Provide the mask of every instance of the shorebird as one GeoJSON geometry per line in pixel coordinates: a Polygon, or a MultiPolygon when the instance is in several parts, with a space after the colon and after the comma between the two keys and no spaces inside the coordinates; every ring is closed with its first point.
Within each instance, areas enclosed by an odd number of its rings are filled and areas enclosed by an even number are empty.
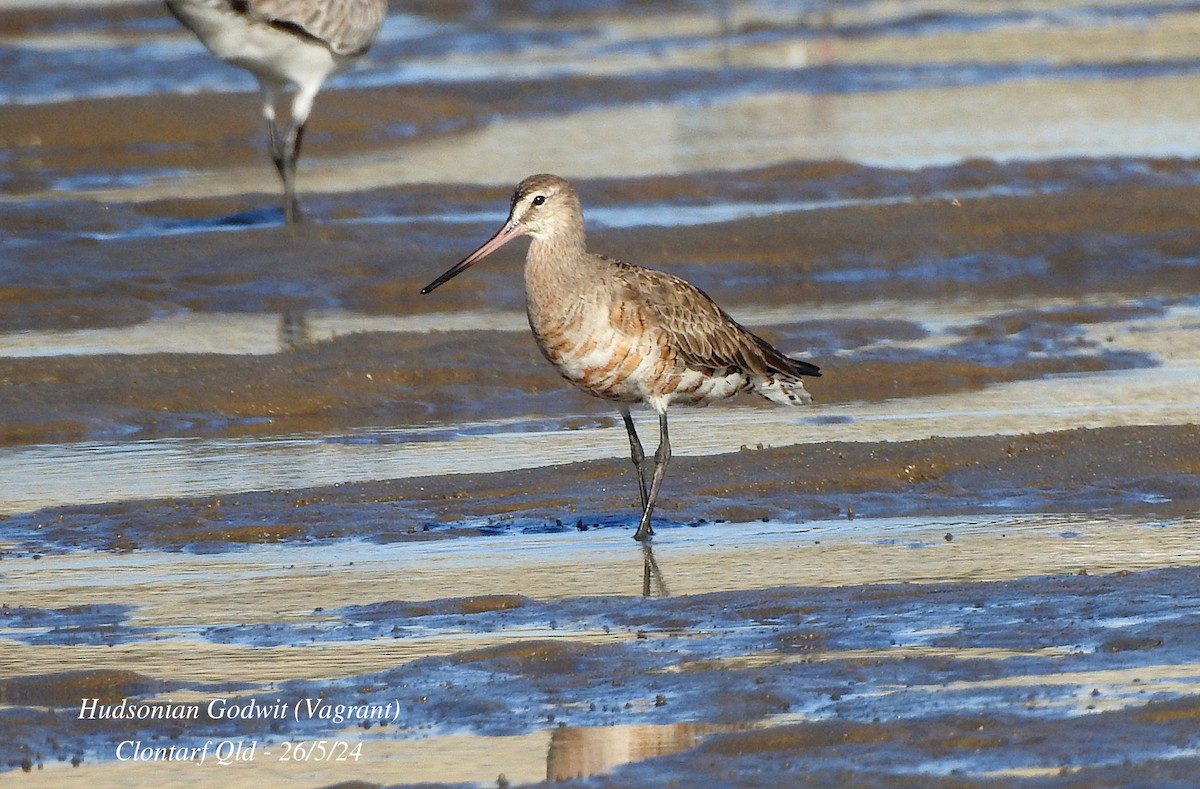
{"type": "Polygon", "coordinates": [[[219,59],[250,71],[258,80],[262,101],[262,112],[268,130],[269,152],[283,184],[285,221],[291,223],[301,219],[295,187],[295,171],[306,124],[316,96],[326,79],[346,69],[367,51],[379,32],[387,12],[387,0],[166,0],[167,8],[219,59]],[[288,86],[295,87],[288,122],[282,133],[276,122],[276,106],[288,86]]]}
{"type": "Polygon", "coordinates": [[[488,241],[421,290],[426,295],[519,235],[531,237],[524,270],[527,317],[540,351],[568,381],[592,395],[615,402],[624,422],[639,483],[642,512],[635,539],[648,540],[652,534],[651,517],[671,455],[667,418],[667,407],[675,403],[703,405],[750,391],[782,404],[798,405],[812,401],[800,376],[820,376],[817,365],[788,357],[730,317],[706,293],[679,277],[586,251],[582,208],[575,189],[559,176],[542,174],[523,179],[512,196],[507,222],[488,241]],[[660,438],[651,473],[628,406],[639,403],[649,405],[658,415],[660,438]]]}

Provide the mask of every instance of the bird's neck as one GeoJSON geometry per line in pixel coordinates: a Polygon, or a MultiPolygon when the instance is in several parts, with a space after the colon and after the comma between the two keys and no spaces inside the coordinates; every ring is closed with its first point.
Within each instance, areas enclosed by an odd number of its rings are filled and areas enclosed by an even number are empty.
{"type": "Polygon", "coordinates": [[[587,253],[582,241],[575,243],[569,239],[551,237],[544,239],[534,239],[530,245],[524,270],[526,297],[532,320],[535,314],[544,318],[555,315],[563,315],[597,280],[593,269],[599,260],[587,253]]]}
{"type": "Polygon", "coordinates": [[[588,277],[588,267],[591,257],[587,254],[581,234],[578,238],[559,236],[551,236],[543,238],[534,238],[529,247],[526,262],[526,276],[563,285],[588,277]]]}

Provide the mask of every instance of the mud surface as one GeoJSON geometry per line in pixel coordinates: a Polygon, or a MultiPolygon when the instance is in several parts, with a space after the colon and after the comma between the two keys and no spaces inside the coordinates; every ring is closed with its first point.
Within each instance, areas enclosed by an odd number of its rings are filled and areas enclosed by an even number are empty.
{"type": "Polygon", "coordinates": [[[1200,467],[1200,162],[1195,135],[1200,5],[1121,2],[681,3],[404,3],[368,56],[320,94],[298,174],[308,223],[285,229],[250,76],[213,60],[157,3],[0,1],[0,754],[0,784],[19,786],[438,786],[1018,787],[1193,786],[1199,765],[1200,467]],[[427,298],[417,291],[497,229],[515,181],[538,170],[570,176],[583,196],[591,249],[685,276],[785,352],[820,364],[813,407],[791,410],[750,399],[671,415],[673,449],[651,549],[632,542],[637,497],[622,424],[610,407],[569,389],[537,353],[525,323],[518,243],[427,298]]]}

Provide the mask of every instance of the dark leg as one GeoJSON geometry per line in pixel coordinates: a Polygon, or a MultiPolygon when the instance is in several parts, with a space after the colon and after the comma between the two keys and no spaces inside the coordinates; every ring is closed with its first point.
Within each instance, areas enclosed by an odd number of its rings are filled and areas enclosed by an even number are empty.
{"type": "Polygon", "coordinates": [[[272,117],[266,120],[267,125],[269,145],[269,154],[282,181],[285,178],[284,173],[284,154],[282,142],[279,136],[277,127],[272,117]]]}
{"type": "Polygon", "coordinates": [[[652,544],[648,541],[643,541],[642,546],[644,563],[643,586],[643,597],[653,597],[655,588],[657,588],[657,597],[669,597],[670,593],[653,554],[652,544]]]}
{"type": "Polygon", "coordinates": [[[285,150],[281,150],[282,161],[277,161],[284,187],[285,197],[285,221],[289,224],[300,222],[302,218],[295,186],[295,172],[305,128],[305,124],[300,124],[290,133],[284,143],[285,150]]]}
{"type": "Polygon", "coordinates": [[[652,479],[646,503],[638,530],[635,534],[635,539],[642,540],[648,540],[653,533],[651,525],[651,515],[656,502],[671,454],[666,415],[665,411],[659,414],[660,430],[660,443],[655,454],[655,465],[652,479]]]}
{"type": "Polygon", "coordinates": [[[637,473],[639,485],[640,499],[642,510],[646,509],[648,494],[644,471],[644,462],[645,456],[643,447],[637,435],[628,407],[622,403],[619,408],[626,428],[630,444],[631,458],[637,473]]]}
{"type": "Polygon", "coordinates": [[[292,113],[287,132],[281,135],[276,119],[276,105],[281,95],[282,87],[271,83],[260,81],[260,90],[262,98],[262,111],[268,133],[269,153],[284,187],[285,197],[284,207],[285,219],[288,225],[301,219],[295,191],[295,170],[308,110],[311,106],[312,95],[305,94],[298,107],[303,112],[298,115],[297,102],[293,103],[292,113]]]}
{"type": "Polygon", "coordinates": [[[301,220],[300,210],[294,187],[296,161],[298,154],[299,141],[302,137],[302,128],[281,137],[273,117],[267,117],[267,123],[269,142],[269,153],[284,187],[284,211],[286,223],[291,224],[301,220]]]}
{"type": "Polygon", "coordinates": [[[303,309],[285,309],[281,314],[279,333],[280,349],[286,351],[301,348],[312,342],[312,334],[307,318],[307,312],[303,309]]]}
{"type": "Polygon", "coordinates": [[[260,92],[262,103],[262,115],[268,132],[268,152],[281,179],[284,177],[284,141],[280,136],[278,126],[276,122],[276,111],[275,106],[278,99],[278,88],[260,80],[260,92]]]}

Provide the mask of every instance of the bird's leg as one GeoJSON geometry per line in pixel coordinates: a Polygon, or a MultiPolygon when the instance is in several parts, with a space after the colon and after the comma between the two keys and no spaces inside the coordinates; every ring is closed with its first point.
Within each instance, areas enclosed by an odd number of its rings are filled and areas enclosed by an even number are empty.
{"type": "Polygon", "coordinates": [[[305,124],[293,125],[284,143],[283,160],[280,166],[280,173],[284,187],[284,200],[285,220],[288,225],[303,221],[295,186],[295,180],[296,166],[305,129],[305,124]]]}
{"type": "Polygon", "coordinates": [[[275,106],[279,91],[263,81],[260,85],[260,92],[262,100],[262,112],[268,134],[268,152],[281,178],[284,179],[284,160],[283,141],[280,137],[276,120],[276,113],[275,106]]]}
{"type": "Polygon", "coordinates": [[[619,408],[626,428],[630,444],[631,458],[636,470],[638,479],[641,507],[644,513],[648,498],[647,485],[644,472],[644,462],[645,456],[642,444],[639,439],[628,407],[620,403],[619,408]]]}
{"type": "Polygon", "coordinates": [[[297,125],[294,104],[292,112],[293,116],[286,134],[281,134],[276,117],[276,104],[279,98],[281,89],[275,85],[262,82],[260,88],[262,99],[262,111],[268,134],[269,153],[284,187],[284,211],[286,223],[291,224],[300,220],[300,213],[294,185],[296,160],[298,156],[300,142],[303,136],[303,124],[297,125]]]}
{"type": "Polygon", "coordinates": [[[273,117],[269,117],[267,122],[269,149],[269,154],[274,164],[281,179],[284,179],[284,157],[282,149],[282,142],[279,136],[277,127],[273,117]]]}
{"type": "Polygon", "coordinates": [[[666,414],[664,410],[659,416],[660,430],[660,443],[654,455],[655,465],[651,483],[643,513],[639,527],[634,537],[639,540],[647,540],[652,536],[651,515],[656,502],[671,454],[666,414]]]}
{"type": "Polygon", "coordinates": [[[283,182],[285,194],[285,219],[288,224],[302,222],[302,217],[295,185],[296,170],[307,121],[320,84],[310,84],[299,87],[293,97],[291,108],[291,124],[282,148],[283,161],[280,173],[283,182]]]}

